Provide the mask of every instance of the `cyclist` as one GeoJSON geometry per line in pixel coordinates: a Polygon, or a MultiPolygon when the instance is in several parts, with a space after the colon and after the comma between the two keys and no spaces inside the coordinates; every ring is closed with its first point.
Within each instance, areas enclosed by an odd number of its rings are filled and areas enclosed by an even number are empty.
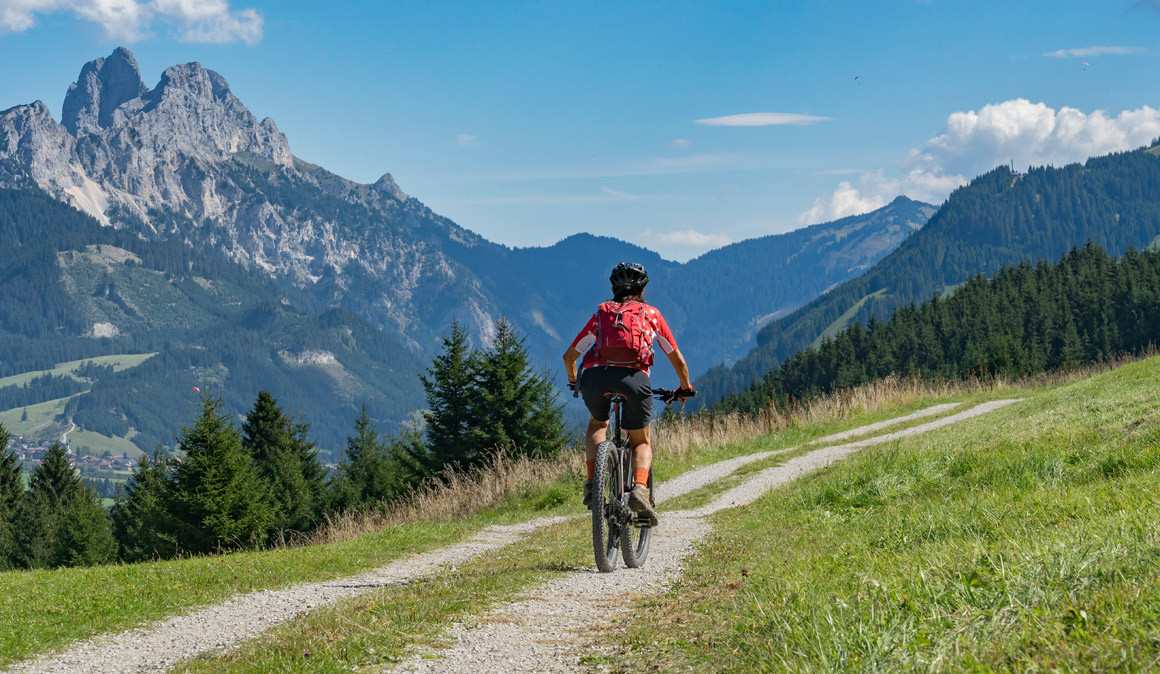
{"type": "Polygon", "coordinates": [[[597,446],[606,439],[611,404],[605,393],[616,393],[625,396],[622,421],[633,450],[633,488],[630,494],[630,505],[637,512],[655,521],[656,515],[652,508],[647,483],[652,460],[649,427],[653,399],[649,373],[654,360],[652,344],[655,337],[681,380],[677,396],[682,399],[696,395],[689,380],[688,367],[665,320],[659,311],[643,302],[643,291],[649,280],[644,267],[637,263],[625,262],[617,265],[609,275],[614,299],[602,304],[563,356],[570,389],[579,388],[591,416],[586,432],[586,454],[587,480],[584,486],[583,503],[590,507],[597,446]],[[578,383],[577,362],[586,348],[582,362],[583,374],[578,383]]]}

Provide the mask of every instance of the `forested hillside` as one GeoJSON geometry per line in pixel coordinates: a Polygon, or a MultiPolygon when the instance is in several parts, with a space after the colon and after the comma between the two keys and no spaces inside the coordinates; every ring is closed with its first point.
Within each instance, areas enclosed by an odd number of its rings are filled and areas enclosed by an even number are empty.
{"type": "Polygon", "coordinates": [[[1020,175],[1003,166],[979,177],[954,193],[925,226],[861,277],[849,281],[784,318],[770,324],[758,334],[758,345],[745,359],[730,367],[716,367],[696,381],[709,402],[741,390],[796,352],[814,343],[827,329],[841,328],[841,320],[867,322],[872,316],[884,320],[897,308],[947,291],[976,274],[992,275],[1004,266],[1024,261],[1054,260],[1073,247],[1092,241],[1116,256],[1131,247],[1144,248],[1160,233],[1160,158],[1142,150],[1089,159],[1086,163],[1057,168],[1041,167],[1020,175]]]}
{"type": "MultiPolygon", "coordinates": [[[[0,388],[0,398],[27,405],[72,395],[57,428],[68,429],[68,417],[82,427],[109,436],[133,435],[133,441],[146,452],[158,445],[172,445],[174,432],[190,412],[190,388],[214,382],[228,412],[243,413],[257,389],[270,389],[292,413],[306,412],[313,424],[312,437],[326,450],[339,448],[363,402],[373,418],[395,424],[421,404],[420,361],[414,353],[350,311],[315,306],[308,296],[233,262],[210,248],[189,246],[178,240],[145,241],[130,232],[109,228],[36,190],[0,190],[0,245],[5,252],[0,261],[0,376],[54,367],[58,363],[114,353],[159,353],[137,367],[117,372],[95,369],[80,381],[41,380],[27,386],[0,388]]],[[[43,430],[52,439],[53,425],[43,430]]]]}
{"type": "Polygon", "coordinates": [[[723,399],[719,409],[754,413],[770,402],[783,405],[788,399],[815,395],[876,380],[892,374],[955,378],[988,375],[1018,376],[1089,363],[1120,354],[1138,352],[1160,341],[1160,252],[1129,252],[1116,260],[1094,244],[1070,252],[1054,265],[1025,263],[1001,270],[992,280],[977,274],[945,298],[934,297],[922,304],[902,307],[885,323],[872,317],[866,327],[857,322],[832,338],[798,352],[746,390],[723,399]]]}

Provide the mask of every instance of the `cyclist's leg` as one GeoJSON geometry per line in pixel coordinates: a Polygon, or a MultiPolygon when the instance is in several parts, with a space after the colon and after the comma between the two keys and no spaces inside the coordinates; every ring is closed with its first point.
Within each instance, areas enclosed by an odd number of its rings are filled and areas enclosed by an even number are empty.
{"type": "Polygon", "coordinates": [[[652,454],[649,427],[645,426],[644,428],[628,431],[629,439],[633,449],[633,463],[634,483],[647,485],[647,477],[652,461],[652,454]]]}

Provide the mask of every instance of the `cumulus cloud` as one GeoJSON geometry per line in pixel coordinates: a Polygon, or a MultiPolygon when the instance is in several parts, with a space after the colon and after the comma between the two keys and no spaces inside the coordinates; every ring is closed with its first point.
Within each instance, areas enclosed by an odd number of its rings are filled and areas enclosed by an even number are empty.
{"type": "Polygon", "coordinates": [[[969,111],[951,113],[942,131],[908,153],[897,176],[888,176],[882,170],[865,173],[855,181],[843,181],[833,193],[819,198],[799,219],[799,224],[809,224],[874,210],[901,193],[923,201],[939,203],[955,188],[998,165],[1010,162],[1017,167],[1065,164],[1082,161],[1089,157],[1141,147],[1160,136],[1160,110],[1147,106],[1113,115],[1099,109],[1089,114],[1070,107],[1054,108],[1024,99],[1015,99],[969,111]]]}
{"type": "Polygon", "coordinates": [[[174,26],[179,41],[209,43],[227,43],[239,41],[254,45],[261,40],[263,32],[263,17],[254,9],[232,11],[227,0],[0,0],[0,33],[25,31],[35,26],[38,15],[56,12],[68,12],[80,19],[100,25],[110,39],[133,42],[144,38],[151,26],[158,22],[174,26]]]}
{"type": "Polygon", "coordinates": [[[738,114],[694,120],[697,124],[709,126],[744,127],[753,127],[779,125],[811,125],[833,119],[829,117],[792,113],[766,112],[738,114]]]}
{"type": "Polygon", "coordinates": [[[458,145],[468,148],[476,148],[480,147],[479,142],[477,137],[473,135],[460,133],[456,137],[456,141],[458,145]]]}
{"type": "Polygon", "coordinates": [[[1044,53],[1044,56],[1055,58],[1080,58],[1093,57],[1105,55],[1129,55],[1142,54],[1148,52],[1144,47],[1123,46],[1091,46],[1082,48],[1060,49],[1044,53]]]}
{"type": "Polygon", "coordinates": [[[693,229],[654,233],[651,229],[647,229],[637,238],[646,245],[657,245],[669,247],[695,248],[703,250],[717,248],[732,243],[731,237],[725,233],[703,233],[693,229]]]}

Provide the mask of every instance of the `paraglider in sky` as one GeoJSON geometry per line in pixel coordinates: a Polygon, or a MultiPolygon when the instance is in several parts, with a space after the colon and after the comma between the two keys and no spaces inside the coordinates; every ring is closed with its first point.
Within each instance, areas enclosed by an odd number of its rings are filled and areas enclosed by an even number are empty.
{"type": "Polygon", "coordinates": [[[201,393],[201,389],[198,387],[195,386],[191,388],[193,392],[201,393]]]}
{"type": "Polygon", "coordinates": [[[1082,69],[1086,71],[1089,65],[1089,63],[1085,61],[1086,62],[1081,62],[1080,66],[1081,64],[1082,69]]]}
{"type": "Polygon", "coordinates": [[[861,82],[862,76],[860,75],[856,75],[854,78],[854,79],[860,86],[861,82]]]}

